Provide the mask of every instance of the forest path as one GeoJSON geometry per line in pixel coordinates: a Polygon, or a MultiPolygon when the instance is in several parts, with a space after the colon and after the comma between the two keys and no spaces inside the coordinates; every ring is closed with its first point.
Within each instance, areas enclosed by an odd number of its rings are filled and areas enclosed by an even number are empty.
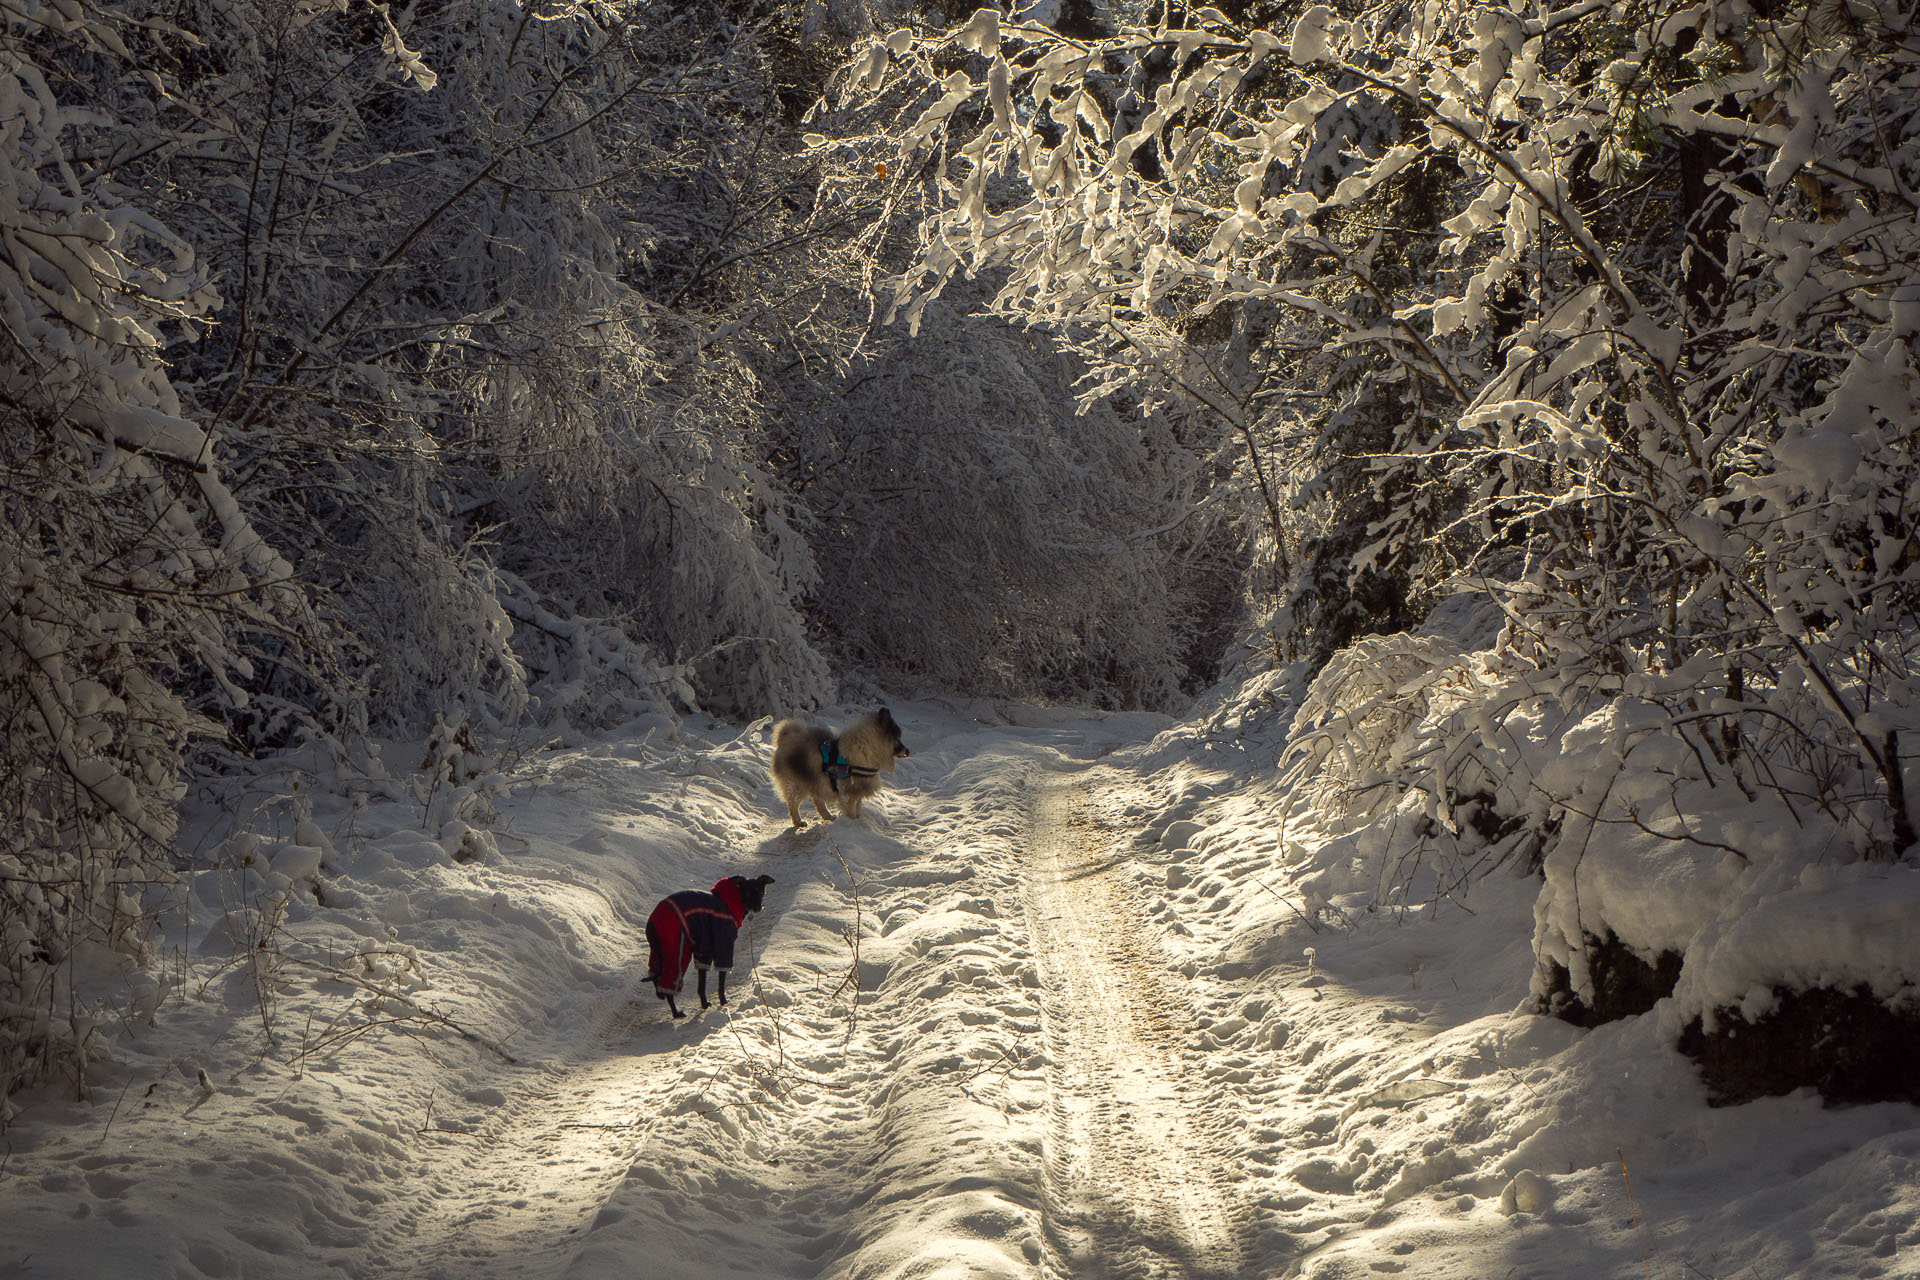
{"type": "Polygon", "coordinates": [[[1242,1271],[1245,1224],[1235,1221],[1231,1170],[1205,1120],[1203,1081],[1194,1079],[1186,1041],[1190,1021],[1180,979],[1156,953],[1118,852],[1125,831],[1098,770],[1094,777],[1041,781],[1033,796],[1026,906],[1044,986],[1049,1126],[1043,1143],[1045,1274],[1078,1280],[1234,1276],[1242,1271]]]}
{"type": "Polygon", "coordinates": [[[661,1072],[658,1061],[635,1056],[624,1046],[639,1025],[668,1017],[636,969],[630,987],[607,996],[538,1057],[537,1074],[494,1107],[488,1123],[476,1130],[435,1130],[430,1117],[404,1200],[375,1235],[353,1274],[367,1279],[406,1276],[430,1280],[478,1280],[554,1276],[563,1270],[600,1209],[621,1183],[667,1098],[681,1083],[681,1072],[661,1072]]]}
{"type": "Polygon", "coordinates": [[[1153,784],[1096,760],[1097,746],[1061,750],[1039,733],[1025,742],[984,734],[915,756],[920,776],[885,798],[877,817],[790,833],[756,823],[732,838],[779,878],[735,1004],[672,1024],[635,969],[492,1075],[490,1109],[481,1123],[423,1128],[403,1190],[368,1214],[375,1226],[347,1270],[355,1279],[544,1280],[676,1273],[690,1280],[914,1274],[940,1261],[956,1274],[1044,1280],[1205,1280],[1243,1275],[1261,1260],[1261,1223],[1245,1192],[1244,1099],[1222,1084],[1205,1036],[1222,1022],[1218,990],[1193,986],[1166,945],[1165,905],[1142,873],[1141,816],[1158,808],[1153,784]]]}

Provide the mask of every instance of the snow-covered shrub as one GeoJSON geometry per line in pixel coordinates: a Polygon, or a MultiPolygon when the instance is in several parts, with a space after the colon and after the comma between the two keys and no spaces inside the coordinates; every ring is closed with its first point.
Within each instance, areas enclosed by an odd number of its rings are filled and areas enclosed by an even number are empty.
{"type": "Polygon", "coordinates": [[[264,634],[296,635],[287,563],[259,536],[230,489],[217,439],[185,416],[161,352],[217,302],[192,249],[121,190],[106,166],[73,164],[74,147],[101,123],[98,85],[134,74],[122,59],[125,31],[106,10],[28,5],[0,26],[0,385],[0,824],[0,1096],[54,1072],[70,1072],[83,1090],[94,1019],[87,979],[142,958],[148,939],[142,891],[173,874],[172,841],[183,763],[194,742],[219,730],[211,714],[243,708],[264,634]]]}
{"type": "Polygon", "coordinates": [[[1289,652],[1297,653],[1319,666],[1342,646],[1369,634],[1400,631],[1417,620],[1408,575],[1397,566],[1354,566],[1360,551],[1373,543],[1370,520],[1350,518],[1358,513],[1355,500],[1374,492],[1370,477],[1344,453],[1350,442],[1322,436],[1336,454],[1325,468],[1310,476],[1295,499],[1295,505],[1306,509],[1308,533],[1299,542],[1297,565],[1283,612],[1276,618],[1274,630],[1289,652]],[[1343,480],[1355,481],[1351,488],[1340,484],[1343,480]]]}
{"type": "MultiPolygon", "coordinates": [[[[1486,655],[1465,652],[1451,636],[1398,634],[1363,639],[1338,652],[1311,683],[1295,717],[1284,783],[1304,806],[1344,815],[1371,812],[1388,795],[1415,787],[1428,795],[1434,817],[1450,822],[1453,799],[1512,785],[1511,773],[1499,780],[1488,756],[1500,753],[1492,731],[1472,737],[1447,734],[1456,713],[1471,705],[1474,716],[1485,719],[1484,705],[1501,686],[1489,676],[1486,655]]],[[[1509,795],[1508,811],[1524,807],[1509,795]]]]}
{"type": "MultiPolygon", "coordinates": [[[[447,483],[497,550],[493,554],[557,612],[616,624],[678,666],[708,707],[751,714],[820,701],[828,684],[795,602],[816,578],[809,547],[793,526],[797,510],[762,465],[779,394],[769,371],[790,362],[789,344],[808,354],[839,339],[839,319],[805,296],[834,280],[834,254],[808,251],[809,176],[766,139],[760,118],[775,105],[779,87],[767,81],[754,29],[698,8],[629,14],[617,51],[570,80],[563,95],[593,126],[516,161],[531,189],[457,229],[451,256],[468,267],[450,285],[472,315],[466,352],[445,369],[457,411],[434,425],[447,483]],[[510,343],[513,359],[475,358],[474,348],[510,343]],[[784,306],[811,312],[804,338],[795,334],[784,306]],[[593,114],[605,102],[626,103],[619,113],[593,114]],[[636,76],[647,90],[629,104],[636,76]]],[[[481,103],[528,68],[506,45],[480,54],[463,51],[445,72],[447,88],[481,103]]],[[[563,30],[542,30],[538,38],[567,47],[563,30]]]]}
{"type": "MultiPolygon", "coordinates": [[[[1614,941],[1649,964],[1666,955],[1684,958],[1680,982],[1697,982],[1696,965],[1712,961],[1698,949],[1729,922],[1755,913],[1757,902],[1825,869],[1857,865],[1873,834],[1867,817],[1874,781],[1854,763],[1835,773],[1831,757],[1798,767],[1790,753],[1759,747],[1723,761],[1716,753],[1734,733],[1765,729],[1769,718],[1755,715],[1724,731],[1725,716],[1676,715],[1665,697],[1619,697],[1603,701],[1559,736],[1554,759],[1540,771],[1538,784],[1565,819],[1544,866],[1546,881],[1536,913],[1534,995],[1548,1005],[1567,1000],[1591,1005],[1597,996],[1589,956],[1596,946],[1614,941]],[[1732,766],[1750,756],[1761,765],[1758,777],[1732,766]]],[[[1864,940],[1835,938],[1835,945],[1850,951],[1864,940]]]]}
{"type": "Polygon", "coordinates": [[[1310,901],[1322,906],[1340,894],[1357,894],[1366,906],[1409,906],[1453,894],[1475,877],[1502,867],[1532,870],[1560,820],[1539,777],[1556,750],[1553,737],[1566,718],[1550,697],[1529,696],[1505,646],[1478,634],[1481,609],[1451,610],[1448,626],[1362,639],[1334,654],[1301,695],[1281,757],[1282,819],[1293,859],[1317,868],[1302,883],[1310,901]]]}
{"type": "MultiPolygon", "coordinates": [[[[582,707],[580,680],[661,706],[661,692],[676,684],[675,699],[743,715],[818,704],[827,693],[826,667],[809,637],[798,600],[817,578],[812,551],[798,526],[795,505],[754,461],[760,412],[740,394],[753,375],[739,368],[714,377],[693,376],[667,394],[646,391],[647,368],[636,362],[621,371],[619,351],[596,352],[606,373],[589,421],[580,424],[570,461],[498,468],[488,513],[509,522],[492,553],[512,584],[495,587],[501,606],[523,622],[513,643],[540,670],[576,686],[572,694],[550,685],[533,708],[542,717],[582,707]],[[548,651],[562,617],[568,652],[548,651]],[[673,676],[642,675],[635,664],[652,669],[671,663],[673,676]],[[615,372],[626,372],[633,380],[614,388],[615,372]],[[624,645],[607,632],[624,631],[624,645]]],[[[481,429],[510,422],[504,415],[476,417],[481,429]]]]}
{"type": "Polygon", "coordinates": [[[366,680],[376,695],[369,710],[371,727],[386,733],[403,731],[455,705],[467,707],[489,733],[510,730],[528,704],[527,677],[513,643],[515,626],[501,602],[496,570],[475,547],[447,547],[434,535],[445,531],[412,521],[393,528],[367,528],[362,537],[367,559],[362,567],[343,566],[333,592],[336,603],[358,619],[357,636],[367,651],[366,680]]]}
{"type": "Polygon", "coordinates": [[[423,758],[417,765],[411,780],[414,798],[422,810],[422,828],[431,833],[442,833],[450,824],[489,820],[495,815],[491,812],[479,812],[489,804],[488,795],[497,781],[498,763],[493,754],[476,741],[471,718],[460,713],[450,720],[443,717],[434,722],[426,740],[423,758]]]}
{"type": "Polygon", "coordinates": [[[662,663],[652,649],[634,639],[630,629],[611,619],[558,615],[542,605],[529,587],[516,583],[520,589],[501,593],[501,605],[515,622],[514,651],[524,665],[535,718],[545,735],[565,737],[568,730],[598,730],[651,715],[671,715],[691,709],[697,699],[682,669],[662,663]]]}

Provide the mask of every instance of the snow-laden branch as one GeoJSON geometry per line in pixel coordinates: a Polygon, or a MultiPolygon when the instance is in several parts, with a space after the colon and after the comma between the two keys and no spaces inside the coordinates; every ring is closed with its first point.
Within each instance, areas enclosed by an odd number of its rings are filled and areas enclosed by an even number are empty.
{"type": "Polygon", "coordinates": [[[1525,608],[1579,621],[1547,627],[1542,661],[1607,668],[1680,667],[1702,652],[1721,654],[1729,686],[1859,759],[1880,779],[1889,850],[1914,843],[1900,752],[1915,715],[1910,615],[1920,572],[1909,425],[1920,412],[1914,369],[1920,310],[1897,264],[1920,260],[1920,230],[1911,217],[1920,153],[1904,85],[1916,72],[1911,3],[1852,13],[1842,25],[1803,5],[1755,24],[1741,7],[1581,3],[1527,13],[1466,6],[1305,8],[1286,35],[1240,29],[1217,13],[1088,40],[976,18],[948,37],[897,33],[870,44],[842,92],[845,120],[898,120],[902,154],[931,156],[938,209],[896,291],[896,316],[916,323],[928,300],[965,272],[993,274],[996,308],[1092,351],[1118,333],[1139,357],[1102,387],[1158,387],[1250,426],[1249,406],[1321,402],[1324,427],[1372,434],[1331,443],[1302,494],[1364,492],[1375,507],[1365,532],[1308,540],[1300,587],[1398,566],[1500,566],[1531,583],[1525,608]],[[1158,351],[1203,332],[1320,352],[1285,365],[1254,399],[1229,401],[1170,370],[1158,351]]]}

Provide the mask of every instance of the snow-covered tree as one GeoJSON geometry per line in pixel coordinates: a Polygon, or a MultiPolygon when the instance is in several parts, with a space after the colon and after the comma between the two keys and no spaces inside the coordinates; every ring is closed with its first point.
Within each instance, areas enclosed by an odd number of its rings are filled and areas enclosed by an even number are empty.
{"type": "Polygon", "coordinates": [[[773,298],[738,276],[764,259],[800,261],[794,206],[805,175],[767,135],[777,96],[760,47],[773,19],[753,6],[585,6],[546,13],[483,0],[398,12],[243,0],[194,13],[195,30],[217,23],[243,35],[190,51],[156,36],[155,61],[193,89],[156,121],[178,139],[127,158],[125,168],[235,281],[218,330],[179,375],[205,413],[230,424],[243,497],[356,640],[379,724],[415,726],[455,705],[497,724],[540,702],[540,676],[514,653],[513,626],[538,614],[602,616],[660,656],[652,694],[633,688],[617,662],[608,677],[629,696],[659,698],[681,665],[712,704],[755,708],[818,697],[822,686],[791,598],[812,571],[755,463],[762,394],[749,347],[807,297],[773,298]],[[787,661],[751,656],[755,643],[795,652],[787,661]]]}
{"type": "Polygon", "coordinates": [[[1818,803],[1853,807],[1862,847],[1897,853],[1914,843],[1902,761],[1912,713],[1913,304],[1915,123],[1903,106],[1914,67],[1910,5],[1437,4],[1306,8],[1278,31],[1204,8],[1100,37],[1075,36],[983,8],[955,31],[927,37],[905,28],[870,39],[849,71],[842,101],[865,120],[897,118],[901,183],[926,181],[943,202],[897,295],[909,322],[960,270],[1000,272],[995,306],[1092,352],[1136,351],[1127,379],[1151,389],[1180,387],[1248,435],[1248,466],[1259,466],[1259,439],[1241,405],[1320,395],[1340,404],[1329,361],[1359,353],[1391,435],[1362,442],[1380,510],[1348,570],[1426,559],[1430,581],[1452,572],[1499,592],[1533,667],[1528,686],[1571,698],[1651,700],[1729,785],[1764,786],[1787,752],[1829,781],[1818,803]],[[1268,344],[1304,353],[1263,381],[1258,350],[1197,380],[1165,353],[1211,314],[1241,329],[1268,309],[1268,344]],[[1381,217],[1412,194],[1422,206],[1411,226],[1381,217]],[[1411,251],[1397,242],[1431,228],[1433,242],[1411,251]]]}
{"type": "Polygon", "coordinates": [[[135,26],[102,9],[28,4],[0,24],[0,549],[0,1045],[0,1098],[15,1085],[63,1069],[83,1079],[95,1017],[75,978],[139,958],[146,944],[145,887],[171,873],[174,808],[191,744],[218,730],[212,715],[244,709],[262,642],[297,635],[307,625],[285,561],[260,534],[236,499],[216,437],[189,416],[169,375],[164,349],[194,332],[219,299],[194,248],[122,188],[94,145],[119,125],[117,89],[139,75],[126,53],[135,26]]]}
{"type": "Polygon", "coordinates": [[[1177,415],[1129,415],[1104,404],[1074,413],[1075,363],[998,318],[964,316],[944,303],[918,336],[879,343],[867,363],[816,414],[795,421],[785,478],[809,508],[822,575],[815,609],[836,652],[865,669],[907,676],[932,688],[1001,696],[1082,698],[1119,706],[1170,706],[1210,676],[1232,623],[1242,539],[1223,534],[1223,506],[1206,500],[1213,449],[1184,438],[1177,415]]]}

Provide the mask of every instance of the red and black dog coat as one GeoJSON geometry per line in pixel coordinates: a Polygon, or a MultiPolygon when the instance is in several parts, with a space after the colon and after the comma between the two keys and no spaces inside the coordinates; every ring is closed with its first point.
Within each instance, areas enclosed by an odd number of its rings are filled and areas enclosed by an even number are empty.
{"type": "Polygon", "coordinates": [[[663,899],[651,913],[645,930],[649,948],[648,966],[657,994],[663,999],[680,992],[689,963],[697,963],[703,971],[713,967],[723,974],[732,969],[737,932],[749,911],[759,909],[765,882],[730,875],[716,882],[711,892],[688,890],[676,892],[663,899]]]}

